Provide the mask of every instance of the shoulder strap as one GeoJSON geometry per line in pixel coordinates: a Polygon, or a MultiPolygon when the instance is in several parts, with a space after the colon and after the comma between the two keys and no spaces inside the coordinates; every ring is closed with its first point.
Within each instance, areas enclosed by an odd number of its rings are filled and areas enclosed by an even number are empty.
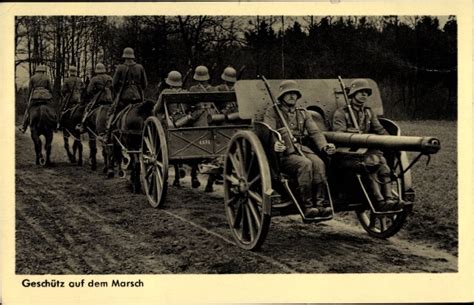
{"type": "Polygon", "coordinates": [[[345,110],[348,108],[344,108],[343,111],[342,111],[345,117],[346,123],[346,125],[352,126],[353,124],[348,112],[348,111],[345,110]]]}

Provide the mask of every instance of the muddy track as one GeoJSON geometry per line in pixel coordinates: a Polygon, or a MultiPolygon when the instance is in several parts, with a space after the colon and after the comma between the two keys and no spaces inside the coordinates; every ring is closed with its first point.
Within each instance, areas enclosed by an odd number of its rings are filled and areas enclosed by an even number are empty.
{"type": "Polygon", "coordinates": [[[88,150],[85,144],[85,167],[78,167],[67,163],[61,137],[55,133],[52,159],[56,164],[50,168],[42,168],[34,165],[33,145],[28,135],[16,134],[16,272],[20,274],[88,274],[197,273],[307,273],[452,272],[457,271],[457,257],[426,243],[422,244],[395,237],[388,240],[380,240],[369,237],[361,227],[337,220],[315,225],[306,225],[296,216],[273,218],[269,234],[261,250],[256,253],[242,250],[235,246],[224,213],[221,188],[211,195],[189,187],[189,177],[185,178],[182,188],[170,187],[165,209],[154,209],[149,206],[144,196],[131,194],[126,180],[116,178],[107,181],[101,174],[100,165],[97,172],[91,171],[87,163],[88,150]]]}

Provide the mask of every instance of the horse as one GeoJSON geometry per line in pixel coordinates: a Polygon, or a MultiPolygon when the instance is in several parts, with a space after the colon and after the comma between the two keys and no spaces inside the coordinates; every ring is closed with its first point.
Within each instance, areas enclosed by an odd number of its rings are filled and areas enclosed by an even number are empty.
{"type": "MultiPolygon", "coordinates": [[[[76,129],[76,125],[80,123],[85,109],[85,105],[79,104],[64,111],[60,119],[60,128],[63,132],[64,146],[65,149],[70,162],[74,164],[75,162],[79,166],[83,166],[82,152],[83,154],[83,146],[81,142],[81,132],[76,129]],[[70,151],[69,140],[71,136],[73,139],[72,152],[70,151]],[[77,153],[77,159],[75,158],[77,153]]],[[[95,169],[95,164],[93,164],[92,169],[96,170],[95,169]]]]}
{"type": "MultiPolygon", "coordinates": [[[[105,134],[106,128],[107,113],[111,105],[109,104],[101,104],[91,110],[86,119],[83,126],[84,130],[88,133],[89,138],[90,156],[91,164],[91,168],[95,170],[97,165],[97,161],[96,157],[97,151],[97,139],[105,134]]],[[[104,141],[99,141],[102,145],[102,154],[104,163],[103,174],[107,173],[108,165],[107,149],[104,141]]]]}
{"type": "Polygon", "coordinates": [[[132,184],[132,193],[139,193],[141,190],[139,154],[134,152],[140,151],[142,139],[142,132],[145,120],[153,114],[154,101],[146,100],[143,102],[130,105],[126,107],[118,114],[113,127],[114,128],[112,146],[108,153],[108,177],[111,178],[114,174],[115,163],[120,164],[123,171],[130,169],[130,180],[132,184]],[[128,151],[135,151],[129,154],[128,151]]]}
{"type": "Polygon", "coordinates": [[[50,166],[52,163],[50,159],[51,149],[51,145],[53,138],[53,132],[56,126],[56,112],[52,106],[44,102],[38,102],[33,104],[29,110],[30,121],[29,125],[31,133],[31,137],[34,143],[36,158],[36,165],[41,165],[50,166]],[[42,142],[40,138],[41,135],[43,135],[45,139],[45,144],[46,160],[43,156],[42,142]]]}

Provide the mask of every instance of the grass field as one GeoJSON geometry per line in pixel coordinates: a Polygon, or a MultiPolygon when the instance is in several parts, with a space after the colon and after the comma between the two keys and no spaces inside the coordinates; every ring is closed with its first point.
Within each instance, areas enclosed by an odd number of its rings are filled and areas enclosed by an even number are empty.
{"type": "MultiPolygon", "coordinates": [[[[428,167],[422,159],[415,165],[412,171],[413,184],[416,194],[416,199],[414,211],[408,221],[402,234],[414,239],[428,240],[437,244],[453,253],[457,253],[458,237],[458,178],[457,121],[423,121],[409,122],[398,122],[403,135],[424,136],[434,136],[441,140],[441,149],[437,154],[433,155],[428,167]]],[[[417,153],[409,153],[411,160],[417,153]]]]}

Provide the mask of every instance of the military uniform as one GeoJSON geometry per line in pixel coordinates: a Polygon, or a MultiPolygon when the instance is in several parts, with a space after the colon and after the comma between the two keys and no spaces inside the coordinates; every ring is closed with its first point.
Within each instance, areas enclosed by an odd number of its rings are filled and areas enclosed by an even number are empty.
{"type": "Polygon", "coordinates": [[[96,74],[89,82],[87,86],[86,92],[88,96],[92,98],[86,107],[80,124],[75,128],[81,131],[84,131],[83,127],[86,120],[92,110],[98,106],[103,105],[108,105],[112,103],[112,76],[105,74],[106,72],[105,66],[101,63],[98,63],[95,68],[96,74]]]}
{"type": "Polygon", "coordinates": [[[146,74],[144,69],[142,65],[132,62],[133,63],[122,64],[118,66],[113,78],[113,87],[116,94],[119,94],[120,89],[123,85],[123,88],[121,94],[119,98],[119,104],[117,107],[117,112],[119,111],[129,104],[141,102],[143,101],[143,93],[148,84],[146,74]]]}
{"type": "MultiPolygon", "coordinates": [[[[348,168],[368,175],[369,187],[372,194],[376,200],[378,209],[382,210],[399,209],[403,203],[397,202],[393,199],[390,178],[391,172],[381,150],[369,149],[366,153],[360,156],[351,155],[345,156],[340,160],[339,165],[342,168],[348,168]],[[381,186],[379,182],[383,182],[381,186]]],[[[370,107],[365,106],[362,104],[358,105],[353,96],[359,91],[366,90],[370,96],[372,92],[367,81],[362,79],[355,79],[351,85],[351,90],[348,95],[351,99],[352,111],[361,133],[369,134],[386,135],[388,134],[370,107]]],[[[348,105],[336,110],[333,117],[333,130],[343,132],[352,132],[357,131],[350,115],[348,105]]]]}
{"type": "MultiPolygon", "coordinates": [[[[230,101],[232,102],[228,102],[222,107],[220,107],[219,111],[224,114],[227,115],[238,111],[237,103],[234,101],[230,101]]],[[[222,84],[215,87],[216,91],[221,92],[231,92],[235,91],[234,87],[235,86],[226,84],[222,84]]]]}
{"type": "Polygon", "coordinates": [[[52,98],[52,91],[51,82],[49,78],[46,74],[42,73],[37,73],[32,76],[29,82],[29,91],[31,95],[31,99],[33,103],[36,102],[41,102],[50,101],[52,98]]]}
{"type": "Polygon", "coordinates": [[[142,102],[144,98],[144,91],[146,88],[148,83],[145,71],[142,65],[135,62],[134,59],[134,52],[132,48],[125,48],[122,57],[125,59],[125,63],[118,66],[113,77],[112,83],[115,93],[116,99],[112,105],[108,110],[107,115],[107,124],[105,141],[109,143],[112,129],[111,127],[116,114],[122,110],[128,105],[142,102]]]}
{"type": "MultiPolygon", "coordinates": [[[[288,153],[288,149],[282,153],[280,160],[281,170],[293,177],[297,177],[298,187],[302,196],[309,192],[312,186],[326,181],[325,166],[324,162],[308,147],[300,144],[305,131],[316,146],[320,151],[328,144],[324,136],[306,110],[299,108],[295,108],[290,112],[289,108],[282,105],[281,108],[283,116],[287,123],[293,136],[299,141],[294,146],[298,146],[307,158],[304,157],[295,152],[288,153]]],[[[274,129],[279,129],[283,127],[274,108],[270,106],[267,110],[264,116],[264,122],[274,129]]]]}
{"type": "Polygon", "coordinates": [[[29,123],[29,113],[31,106],[38,103],[49,102],[52,98],[52,89],[51,82],[49,78],[46,74],[41,72],[46,72],[46,66],[40,65],[36,71],[36,72],[31,78],[29,82],[29,96],[30,96],[23,120],[22,126],[19,131],[25,132],[27,127],[29,123]]]}
{"type": "Polygon", "coordinates": [[[84,89],[85,86],[83,82],[79,77],[75,76],[69,76],[71,77],[65,79],[62,89],[62,93],[64,97],[64,102],[63,107],[66,107],[66,102],[67,104],[67,108],[71,108],[76,105],[81,103],[81,94],[84,89]]]}
{"type": "Polygon", "coordinates": [[[98,74],[92,78],[87,88],[87,94],[93,97],[93,101],[96,98],[95,105],[108,104],[112,103],[112,91],[111,93],[112,85],[112,76],[105,74],[98,74]]]}
{"type": "MultiPolygon", "coordinates": [[[[383,126],[381,124],[377,117],[373,113],[370,107],[363,106],[359,108],[352,107],[353,112],[358,123],[360,129],[362,133],[371,133],[381,135],[386,135],[387,133],[383,126]]],[[[337,109],[334,114],[333,121],[333,131],[341,131],[345,132],[349,129],[354,129],[355,127],[350,117],[349,111],[347,106],[337,109]]]]}
{"type": "MultiPolygon", "coordinates": [[[[162,94],[177,93],[183,92],[187,92],[187,90],[180,88],[172,87],[174,88],[167,88],[163,90],[160,94],[159,98],[153,109],[153,114],[155,115],[159,115],[159,114],[163,109],[164,105],[163,104],[162,94]]],[[[169,115],[172,115],[179,112],[183,112],[181,108],[180,110],[180,105],[183,105],[181,104],[172,104],[168,105],[168,111],[169,115]]]]}
{"type": "MultiPolygon", "coordinates": [[[[195,127],[204,126],[208,126],[208,115],[217,114],[218,111],[213,103],[205,102],[201,102],[196,104],[196,108],[191,116],[198,118],[194,122],[192,126],[195,127]]],[[[212,86],[208,84],[199,83],[189,88],[189,92],[216,92],[216,89],[212,86]]]]}
{"type": "Polygon", "coordinates": [[[216,91],[221,92],[230,92],[235,91],[234,86],[232,85],[225,84],[221,84],[215,87],[216,91]]]}

